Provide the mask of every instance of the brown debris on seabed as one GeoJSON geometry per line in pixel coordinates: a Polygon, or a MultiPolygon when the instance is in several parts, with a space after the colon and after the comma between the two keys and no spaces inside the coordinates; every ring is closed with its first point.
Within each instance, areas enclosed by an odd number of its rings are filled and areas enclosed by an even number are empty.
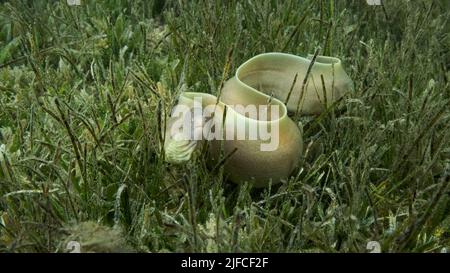
{"type": "Polygon", "coordinates": [[[132,248],[127,243],[120,228],[116,227],[109,227],[90,221],[86,222],[82,222],[66,229],[69,234],[63,241],[61,248],[61,252],[70,252],[93,253],[124,253],[134,252],[132,248]]]}

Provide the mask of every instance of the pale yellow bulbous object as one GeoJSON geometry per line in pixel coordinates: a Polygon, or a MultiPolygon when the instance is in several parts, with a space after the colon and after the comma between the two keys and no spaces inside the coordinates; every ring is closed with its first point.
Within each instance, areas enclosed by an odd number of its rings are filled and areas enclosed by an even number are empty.
{"type": "Polygon", "coordinates": [[[260,95],[262,93],[268,96],[272,96],[280,101],[285,102],[290,92],[290,97],[287,106],[288,111],[293,112],[297,111],[297,108],[302,115],[307,115],[320,114],[324,109],[325,104],[328,108],[337,100],[354,88],[353,82],[342,67],[342,62],[337,58],[318,55],[308,77],[308,81],[303,88],[303,83],[305,78],[313,56],[311,55],[305,58],[289,54],[279,53],[266,53],[255,56],[240,66],[237,71],[235,77],[231,79],[226,83],[222,92],[221,100],[228,104],[234,104],[254,100],[262,103],[267,97],[260,95]],[[324,91],[321,76],[324,78],[325,92],[324,91]],[[297,79],[293,88],[292,86],[297,73],[297,79]],[[246,92],[245,96],[241,95],[246,92]]]}
{"type": "MultiPolygon", "coordinates": [[[[200,93],[183,93],[180,98],[179,103],[192,107],[194,98],[200,96],[202,100],[202,107],[217,105],[219,116],[226,109],[226,119],[223,125],[225,134],[229,131],[236,137],[231,140],[210,140],[209,156],[213,164],[217,164],[224,156],[231,155],[224,163],[225,173],[231,182],[238,183],[249,181],[256,187],[265,187],[271,183],[275,184],[288,179],[294,169],[298,166],[303,147],[303,141],[301,129],[287,115],[288,111],[294,112],[298,110],[301,114],[308,115],[320,113],[347,92],[353,89],[353,83],[343,69],[339,59],[330,57],[318,56],[310,72],[307,83],[303,84],[312,56],[305,58],[283,53],[267,53],[253,57],[238,68],[236,75],[225,83],[218,104],[216,97],[208,94],[200,93]],[[237,140],[235,131],[237,124],[241,124],[247,128],[258,128],[267,126],[278,131],[277,146],[272,150],[261,150],[262,145],[268,140],[237,140]],[[278,114],[275,119],[266,119],[260,116],[254,117],[246,116],[245,107],[252,106],[258,107],[267,105],[276,106],[278,114]],[[240,109],[227,106],[243,105],[244,112],[240,109]],[[237,123],[231,124],[228,118],[232,119],[237,123]],[[292,87],[296,74],[298,79],[292,87]],[[288,105],[284,103],[289,95],[288,105]]],[[[189,160],[191,155],[195,148],[196,141],[175,141],[169,137],[166,141],[166,159],[170,162],[178,163],[189,160]]]]}

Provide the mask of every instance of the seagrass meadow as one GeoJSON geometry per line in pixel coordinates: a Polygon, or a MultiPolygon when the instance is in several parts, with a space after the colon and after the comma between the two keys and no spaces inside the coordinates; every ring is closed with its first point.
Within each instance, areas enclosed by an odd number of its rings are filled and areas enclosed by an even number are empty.
{"type": "Polygon", "coordinates": [[[370,246],[379,243],[382,252],[443,252],[450,247],[450,3],[446,0],[385,0],[381,6],[371,5],[362,0],[244,1],[120,0],[100,1],[82,0],[80,5],[69,5],[67,1],[33,0],[0,1],[0,252],[67,252],[68,242],[77,241],[85,252],[371,252],[370,246]],[[287,181],[257,190],[249,182],[238,185],[229,182],[222,164],[210,168],[203,150],[196,151],[187,163],[176,165],[164,161],[164,124],[180,93],[185,91],[218,94],[225,80],[232,77],[241,64],[255,55],[267,52],[283,52],[301,56],[317,53],[339,58],[355,85],[354,91],[317,116],[291,117],[303,125],[304,150],[300,162],[287,181]]]}

